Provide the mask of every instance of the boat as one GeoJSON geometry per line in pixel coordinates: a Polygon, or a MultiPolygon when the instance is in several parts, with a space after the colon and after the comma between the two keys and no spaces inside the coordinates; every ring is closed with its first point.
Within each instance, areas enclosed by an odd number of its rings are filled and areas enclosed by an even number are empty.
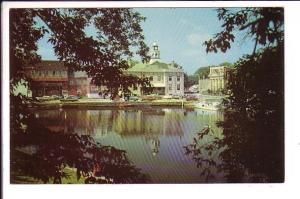
{"type": "Polygon", "coordinates": [[[216,111],[220,109],[221,105],[221,103],[219,102],[211,102],[204,101],[200,102],[199,101],[196,105],[195,103],[195,108],[204,109],[202,110],[207,110],[216,111]]]}

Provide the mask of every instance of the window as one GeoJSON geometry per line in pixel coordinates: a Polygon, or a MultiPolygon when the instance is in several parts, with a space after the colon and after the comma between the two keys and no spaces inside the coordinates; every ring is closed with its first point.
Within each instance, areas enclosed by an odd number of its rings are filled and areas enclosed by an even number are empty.
{"type": "Polygon", "coordinates": [[[42,76],[42,72],[40,70],[39,72],[39,76],[42,76]]]}
{"type": "Polygon", "coordinates": [[[172,81],[172,76],[169,76],[169,81],[172,81]]]}
{"type": "Polygon", "coordinates": [[[177,76],[177,81],[180,81],[180,76],[177,76]]]}
{"type": "Polygon", "coordinates": [[[159,74],[157,77],[157,81],[161,81],[161,76],[159,74]]]}
{"type": "Polygon", "coordinates": [[[48,76],[48,71],[45,71],[45,76],[48,76]]]}
{"type": "Polygon", "coordinates": [[[54,70],[52,74],[54,75],[52,76],[55,76],[56,72],[54,70]]]}
{"type": "Polygon", "coordinates": [[[169,84],[169,91],[172,91],[172,84],[169,84]]]}
{"type": "Polygon", "coordinates": [[[177,90],[180,90],[180,84],[177,84],[177,90]]]}

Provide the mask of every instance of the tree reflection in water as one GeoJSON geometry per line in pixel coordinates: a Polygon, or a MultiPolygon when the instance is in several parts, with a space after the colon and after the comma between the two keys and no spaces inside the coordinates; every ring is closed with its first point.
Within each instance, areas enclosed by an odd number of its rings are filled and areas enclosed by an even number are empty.
{"type": "Polygon", "coordinates": [[[213,129],[209,125],[196,134],[197,135],[193,139],[192,143],[188,145],[184,146],[185,154],[192,157],[195,162],[197,167],[201,169],[200,175],[203,177],[205,182],[216,182],[217,175],[223,174],[222,165],[223,164],[220,158],[220,154],[224,149],[226,147],[219,147],[218,142],[221,138],[215,134],[213,129]]]}
{"type": "MultiPolygon", "coordinates": [[[[201,169],[200,175],[203,177],[205,182],[217,182],[216,179],[217,176],[223,175],[224,179],[222,182],[236,183],[247,182],[269,182],[267,175],[263,173],[256,173],[252,172],[248,169],[246,164],[241,164],[240,160],[231,157],[231,156],[228,144],[224,143],[227,141],[224,136],[220,137],[215,134],[213,129],[211,126],[207,126],[198,133],[196,137],[194,137],[192,143],[188,145],[184,146],[185,154],[191,157],[194,161],[198,168],[201,169]]],[[[221,126],[223,122],[217,122],[217,126],[221,126]]]]}
{"type": "Polygon", "coordinates": [[[39,124],[31,117],[31,121],[24,132],[15,133],[11,138],[11,182],[19,175],[32,177],[45,183],[62,183],[62,178],[70,178],[70,173],[66,172],[64,168],[75,168],[77,179],[84,178],[86,183],[145,183],[150,182],[149,177],[143,173],[130,162],[126,155],[126,151],[110,146],[104,146],[99,143],[95,142],[93,138],[89,135],[80,135],[73,133],[66,134],[61,132],[53,132],[39,124]]]}

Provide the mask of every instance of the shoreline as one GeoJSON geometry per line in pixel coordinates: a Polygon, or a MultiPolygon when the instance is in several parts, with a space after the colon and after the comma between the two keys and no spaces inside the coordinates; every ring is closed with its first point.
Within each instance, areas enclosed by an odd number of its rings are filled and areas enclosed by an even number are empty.
{"type": "Polygon", "coordinates": [[[36,102],[29,106],[31,108],[58,108],[56,109],[63,108],[140,108],[161,107],[176,107],[189,108],[193,108],[196,102],[197,101],[186,101],[179,100],[157,101],[139,101],[135,102],[133,101],[129,102],[121,101],[100,101],[94,100],[86,101],[88,100],[83,100],[68,102],[62,102],[59,100],[51,100],[53,101],[40,102],[36,102]]]}

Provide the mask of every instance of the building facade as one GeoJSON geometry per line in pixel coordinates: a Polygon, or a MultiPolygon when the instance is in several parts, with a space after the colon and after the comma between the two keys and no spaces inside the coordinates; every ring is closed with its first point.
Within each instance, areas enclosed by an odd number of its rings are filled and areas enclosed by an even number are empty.
{"type": "Polygon", "coordinates": [[[150,93],[143,91],[140,87],[132,90],[133,93],[137,95],[152,94],[164,95],[183,96],[184,94],[184,73],[181,67],[174,62],[170,63],[165,63],[160,60],[160,51],[158,46],[155,42],[152,47],[150,63],[138,63],[134,64],[126,71],[128,74],[135,75],[139,77],[146,77],[149,79],[153,89],[150,93]]]}
{"type": "MultiPolygon", "coordinates": [[[[32,86],[31,85],[32,93],[32,97],[53,96],[53,95],[62,96],[71,95],[86,96],[90,98],[99,98],[99,91],[106,89],[101,87],[101,89],[97,86],[92,84],[91,79],[84,71],[72,71],[65,66],[63,62],[60,61],[44,60],[33,66],[26,67],[26,73],[27,77],[31,78],[32,86]]],[[[149,63],[137,63],[132,65],[125,73],[135,75],[141,77],[148,77],[151,83],[153,89],[152,91],[142,90],[142,88],[132,88],[132,92],[137,95],[154,94],[163,95],[180,96],[184,96],[184,73],[181,67],[174,62],[170,63],[165,63],[160,60],[160,51],[158,45],[154,43],[152,47],[151,55],[151,59],[149,63]]]]}
{"type": "Polygon", "coordinates": [[[68,71],[66,67],[64,66],[63,62],[53,61],[41,61],[43,62],[37,64],[33,66],[30,66],[26,68],[26,76],[32,79],[31,83],[32,82],[31,88],[33,97],[47,96],[56,95],[63,95],[64,93],[68,93],[68,71]]]}
{"type": "Polygon", "coordinates": [[[43,60],[39,63],[33,66],[26,67],[26,73],[27,77],[31,78],[32,86],[31,85],[32,93],[32,97],[50,96],[55,95],[60,96],[73,95],[77,95],[91,97],[95,97],[98,92],[98,87],[91,83],[91,78],[89,78],[85,72],[79,71],[72,71],[67,68],[62,61],[43,60]]]}
{"type": "Polygon", "coordinates": [[[228,79],[230,72],[234,69],[224,66],[217,66],[213,67],[210,67],[210,72],[207,79],[203,79],[199,78],[199,92],[202,93],[209,90],[213,92],[220,92],[227,89],[228,79]]]}

